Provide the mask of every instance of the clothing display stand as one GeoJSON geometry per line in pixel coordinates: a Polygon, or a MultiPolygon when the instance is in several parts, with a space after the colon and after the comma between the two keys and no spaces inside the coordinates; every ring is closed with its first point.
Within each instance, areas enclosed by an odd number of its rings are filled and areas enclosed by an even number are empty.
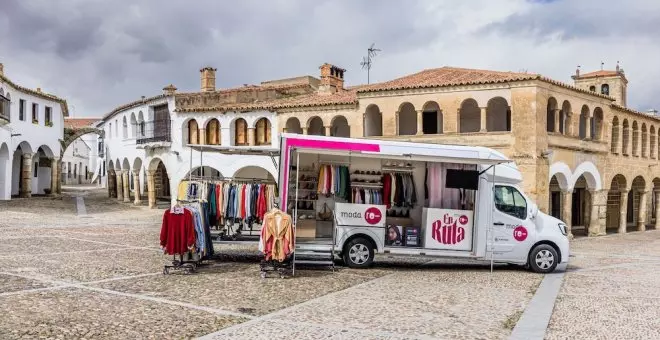
{"type": "MultiPolygon", "coordinates": [[[[182,270],[184,274],[191,274],[196,272],[198,266],[202,264],[201,261],[202,260],[194,261],[183,260],[183,254],[179,254],[179,259],[176,258],[176,255],[173,254],[172,265],[165,265],[163,270],[163,274],[166,275],[170,274],[170,269],[182,270]]],[[[190,257],[192,253],[188,252],[188,256],[190,257]]]]}
{"type": "MultiPolygon", "coordinates": [[[[260,261],[260,277],[263,279],[269,278],[269,274],[277,273],[277,277],[283,279],[288,277],[293,276],[294,270],[293,271],[295,259],[294,253],[290,254],[281,262],[273,259],[266,260],[265,258],[260,261]]],[[[279,209],[279,202],[274,202],[275,208],[279,209]]],[[[295,239],[295,228],[291,227],[293,228],[294,241],[295,239]]],[[[295,242],[294,247],[295,249],[295,242]]]]}

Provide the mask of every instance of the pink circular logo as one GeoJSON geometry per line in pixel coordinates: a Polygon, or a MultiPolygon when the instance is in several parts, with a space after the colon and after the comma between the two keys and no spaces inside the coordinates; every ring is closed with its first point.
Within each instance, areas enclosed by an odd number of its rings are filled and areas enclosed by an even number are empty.
{"type": "Polygon", "coordinates": [[[371,207],[366,210],[365,215],[365,219],[367,223],[372,224],[376,224],[380,222],[382,218],[382,215],[379,209],[375,207],[371,207]]]}
{"type": "Polygon", "coordinates": [[[527,238],[528,234],[528,233],[525,227],[521,226],[517,226],[513,231],[513,235],[516,240],[520,242],[524,241],[527,238]]]}
{"type": "Polygon", "coordinates": [[[459,217],[459,222],[464,225],[468,223],[468,217],[465,215],[463,215],[459,217]]]}

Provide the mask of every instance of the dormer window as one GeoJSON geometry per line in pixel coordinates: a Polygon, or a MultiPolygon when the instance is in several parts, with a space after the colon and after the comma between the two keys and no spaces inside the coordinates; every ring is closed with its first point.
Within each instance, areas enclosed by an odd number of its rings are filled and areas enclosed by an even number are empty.
{"type": "Polygon", "coordinates": [[[609,95],[609,85],[607,84],[603,84],[601,87],[601,94],[605,95],[609,95]]]}

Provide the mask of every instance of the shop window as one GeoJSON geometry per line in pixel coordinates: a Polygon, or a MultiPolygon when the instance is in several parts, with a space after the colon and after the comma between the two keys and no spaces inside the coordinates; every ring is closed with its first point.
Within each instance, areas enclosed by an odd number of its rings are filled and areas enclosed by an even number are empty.
{"type": "Polygon", "coordinates": [[[235,125],[235,145],[240,146],[244,145],[248,145],[247,130],[247,123],[244,119],[240,118],[236,120],[235,125]]]}
{"type": "Polygon", "coordinates": [[[496,186],[495,191],[495,197],[494,197],[496,208],[500,211],[504,213],[523,220],[527,218],[527,207],[526,202],[523,196],[516,188],[509,186],[496,186]]]}
{"type": "Polygon", "coordinates": [[[264,145],[271,144],[271,124],[269,120],[265,118],[262,118],[257,121],[256,126],[256,145],[264,145]]]}

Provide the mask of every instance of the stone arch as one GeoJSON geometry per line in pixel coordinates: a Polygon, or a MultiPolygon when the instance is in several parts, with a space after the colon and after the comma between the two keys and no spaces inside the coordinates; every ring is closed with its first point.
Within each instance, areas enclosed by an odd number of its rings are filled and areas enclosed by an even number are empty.
{"type": "Polygon", "coordinates": [[[142,169],[142,159],[138,157],[136,157],[133,161],[131,170],[134,172],[137,171],[141,171],[142,169]]]}
{"type": "Polygon", "coordinates": [[[110,171],[116,170],[115,169],[114,163],[112,159],[108,160],[107,170],[108,169],[110,171]]]}
{"type": "Polygon", "coordinates": [[[550,97],[548,100],[547,104],[546,115],[547,116],[546,129],[547,132],[554,132],[556,128],[555,124],[556,122],[556,118],[557,108],[558,104],[556,99],[554,97],[550,97]]]}
{"type": "Polygon", "coordinates": [[[285,128],[287,133],[302,134],[303,132],[299,119],[295,117],[291,117],[286,120],[285,128]]]}
{"type": "Polygon", "coordinates": [[[562,108],[560,112],[560,117],[559,121],[560,123],[559,130],[561,134],[569,135],[572,131],[571,105],[568,100],[564,100],[562,104],[562,108]]]}
{"type": "Polygon", "coordinates": [[[249,145],[248,136],[248,126],[247,121],[243,118],[240,117],[233,120],[232,125],[233,135],[233,139],[234,145],[239,146],[245,146],[249,145]]]}
{"type": "Polygon", "coordinates": [[[44,156],[48,158],[54,158],[55,155],[50,147],[46,145],[42,145],[37,148],[37,152],[38,154],[40,149],[42,151],[44,156]]]}
{"type": "Polygon", "coordinates": [[[364,130],[363,132],[365,137],[379,136],[383,136],[382,114],[378,106],[374,104],[367,105],[364,115],[364,130]]]}
{"type": "Polygon", "coordinates": [[[164,162],[158,157],[153,157],[149,162],[148,168],[151,173],[152,171],[153,185],[153,194],[149,197],[150,202],[149,203],[151,208],[155,204],[155,200],[160,199],[165,199],[169,200],[170,196],[171,196],[169,172],[166,167],[164,162]]]}
{"type": "Polygon", "coordinates": [[[255,124],[255,145],[268,145],[272,144],[272,128],[270,120],[266,117],[262,117],[257,120],[255,124]]]}
{"type": "Polygon", "coordinates": [[[192,176],[212,177],[215,178],[222,178],[224,177],[222,173],[220,171],[213,167],[209,166],[196,166],[186,173],[182,180],[187,180],[192,176]]]}
{"type": "Polygon", "coordinates": [[[593,116],[591,122],[591,139],[598,141],[602,140],[603,133],[604,119],[603,112],[600,107],[596,107],[593,112],[593,116]]]}
{"type": "Polygon", "coordinates": [[[618,154],[619,146],[620,135],[620,131],[619,120],[617,116],[614,116],[612,121],[611,136],[611,153],[616,154],[618,154]]]}
{"type": "Polygon", "coordinates": [[[486,127],[487,131],[511,131],[511,114],[508,103],[503,97],[494,97],[489,100],[487,104],[486,115],[486,127]]]}
{"type": "Polygon", "coordinates": [[[648,134],[647,127],[645,123],[642,123],[641,134],[641,157],[646,158],[648,157],[648,134]]]}
{"type": "Polygon", "coordinates": [[[422,120],[422,134],[443,134],[443,114],[438,103],[435,101],[428,101],[423,105],[422,120]]]}
{"type": "Polygon", "coordinates": [[[629,123],[627,119],[624,119],[622,125],[622,154],[625,155],[629,155],[630,145],[630,128],[629,123]]]}
{"type": "Polygon", "coordinates": [[[269,170],[259,166],[248,165],[250,166],[245,166],[240,168],[236,170],[232,176],[232,178],[247,179],[251,179],[266,180],[275,182],[276,175],[269,170]]]}
{"type": "Polygon", "coordinates": [[[121,170],[122,168],[122,163],[118,157],[115,161],[115,170],[121,170]]]}
{"type": "Polygon", "coordinates": [[[565,190],[571,190],[573,185],[572,180],[572,173],[569,167],[566,163],[562,162],[555,162],[550,166],[549,173],[549,177],[550,181],[553,177],[556,177],[557,183],[560,189],[565,190]]]}
{"type": "Polygon", "coordinates": [[[199,128],[198,123],[195,118],[188,120],[185,127],[187,132],[185,140],[187,140],[187,144],[196,144],[194,145],[200,144],[199,128]]]}
{"type": "Polygon", "coordinates": [[[655,126],[651,125],[650,127],[649,134],[650,138],[649,153],[649,157],[653,159],[657,159],[657,140],[655,126]]]}
{"type": "Polygon", "coordinates": [[[588,161],[582,163],[578,165],[573,173],[572,179],[574,184],[577,182],[580,176],[584,177],[586,181],[588,189],[595,190],[602,190],[602,184],[601,175],[594,163],[588,161]]]}
{"type": "Polygon", "coordinates": [[[7,200],[11,198],[11,164],[10,159],[9,148],[7,144],[3,142],[0,142],[0,200],[7,200]]]}
{"type": "Polygon", "coordinates": [[[333,116],[331,123],[331,136],[340,137],[350,137],[350,128],[347,119],[343,115],[333,116]]]}
{"type": "Polygon", "coordinates": [[[321,118],[317,116],[312,116],[314,117],[310,117],[307,123],[308,128],[307,133],[309,135],[315,135],[324,136],[325,134],[325,128],[323,124],[323,122],[321,118]]]}
{"type": "Polygon", "coordinates": [[[587,124],[589,119],[590,113],[589,107],[587,105],[583,105],[581,111],[579,119],[579,139],[583,139],[581,140],[587,139],[588,135],[588,128],[587,124]]]}
{"type": "Polygon", "coordinates": [[[408,102],[403,102],[399,107],[397,117],[398,135],[413,135],[417,134],[417,113],[415,109],[414,105],[408,102]]]}
{"type": "Polygon", "coordinates": [[[639,156],[639,126],[637,122],[638,121],[633,121],[632,128],[632,156],[639,156]]]}
{"type": "Polygon", "coordinates": [[[77,139],[87,134],[94,133],[98,135],[100,139],[100,143],[102,144],[104,137],[105,139],[106,134],[104,130],[90,127],[85,127],[81,128],[73,128],[75,129],[68,128],[64,128],[64,139],[60,141],[61,146],[60,151],[60,159],[68,147],[77,139]]]}
{"type": "Polygon", "coordinates": [[[643,176],[639,175],[633,179],[631,184],[628,201],[629,206],[628,211],[630,214],[632,211],[632,216],[629,216],[627,222],[637,226],[638,230],[644,230],[645,224],[646,223],[647,203],[646,199],[648,198],[647,183],[643,176]],[[632,205],[632,210],[630,206],[630,205],[632,205]]]}
{"type": "Polygon", "coordinates": [[[130,129],[130,134],[132,138],[137,138],[138,124],[135,112],[132,112],[130,118],[130,125],[131,131],[130,129]]]}
{"type": "Polygon", "coordinates": [[[618,174],[612,178],[608,192],[607,201],[606,224],[606,230],[612,230],[625,231],[625,223],[622,230],[621,217],[627,210],[628,199],[622,199],[623,195],[627,195],[628,190],[627,181],[624,175],[618,174]]]}
{"type": "Polygon", "coordinates": [[[464,100],[461,104],[459,111],[459,132],[462,133],[479,132],[481,124],[481,116],[480,109],[476,100],[469,98],[464,100]]]}
{"type": "Polygon", "coordinates": [[[130,171],[130,169],[131,169],[129,160],[126,158],[124,158],[122,162],[122,168],[121,166],[122,171],[130,171]]]}
{"type": "Polygon", "coordinates": [[[212,118],[207,122],[205,127],[206,139],[206,143],[210,145],[221,145],[221,128],[220,123],[217,118],[212,118]]]}

